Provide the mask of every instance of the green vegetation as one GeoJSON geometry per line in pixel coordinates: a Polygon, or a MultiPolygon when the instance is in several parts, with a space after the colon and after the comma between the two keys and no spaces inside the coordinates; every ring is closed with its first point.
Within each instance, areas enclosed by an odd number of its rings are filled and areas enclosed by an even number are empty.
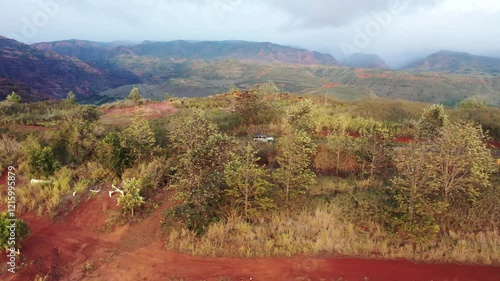
{"type": "Polygon", "coordinates": [[[67,96],[65,100],[69,103],[71,104],[75,104],[77,102],[76,95],[73,91],[69,91],[67,94],[67,96]]]}
{"type": "Polygon", "coordinates": [[[139,193],[140,189],[139,188],[139,183],[137,179],[133,178],[134,179],[128,179],[124,181],[124,192],[118,200],[118,205],[122,206],[125,211],[131,211],[131,215],[134,216],[134,209],[144,204],[144,199],[139,193]]]}
{"type": "Polygon", "coordinates": [[[7,101],[9,102],[18,104],[21,103],[21,96],[18,94],[14,92],[10,93],[12,94],[7,95],[6,100],[7,101]]]}
{"type": "MultiPolygon", "coordinates": [[[[447,108],[441,105],[385,100],[341,102],[318,96],[304,97],[282,92],[274,84],[267,83],[244,90],[234,89],[230,92],[205,98],[183,99],[173,98],[170,102],[176,110],[163,116],[137,116],[133,110],[138,105],[147,108],[159,105],[143,99],[138,102],[128,100],[96,107],[75,104],[67,101],[26,104],[0,103],[1,130],[0,147],[0,166],[15,165],[19,170],[19,208],[21,212],[34,212],[51,217],[63,214],[90,196],[89,190],[122,185],[124,193],[117,201],[125,222],[143,218],[167,196],[175,196],[175,206],[164,210],[163,227],[167,237],[166,247],[193,254],[250,256],[288,256],[300,253],[324,255],[335,254],[390,258],[499,264],[500,228],[500,174],[493,158],[487,130],[498,140],[500,128],[496,117],[500,112],[497,108],[483,107],[447,108]],[[102,123],[102,117],[118,108],[131,113],[118,122],[102,123]],[[277,141],[268,143],[251,141],[254,134],[267,134],[277,141]],[[26,124],[39,124],[44,130],[26,130],[26,124]],[[30,183],[30,178],[47,179],[41,183],[30,183]]],[[[5,190],[0,190],[0,195],[5,198],[5,190]]]]}
{"type": "Polygon", "coordinates": [[[445,114],[445,110],[443,105],[432,105],[424,110],[424,112],[418,124],[418,128],[419,138],[424,139],[430,139],[438,137],[442,129],[446,124],[448,120],[448,116],[445,114]]]}
{"type": "Polygon", "coordinates": [[[251,145],[248,145],[239,152],[235,153],[229,163],[225,164],[224,177],[228,188],[226,192],[230,200],[234,200],[231,209],[246,219],[256,219],[262,216],[262,212],[274,207],[274,202],[269,196],[269,190],[273,185],[267,180],[268,176],[266,170],[257,163],[260,159],[256,156],[256,152],[251,145]]]}
{"type": "Polygon", "coordinates": [[[138,101],[142,99],[143,98],[138,88],[137,87],[133,87],[129,94],[128,99],[134,101],[138,101]]]}
{"type": "Polygon", "coordinates": [[[10,219],[8,212],[0,213],[0,248],[4,251],[8,252],[7,249],[13,248],[18,249],[22,241],[29,235],[30,231],[27,225],[23,220],[19,219],[13,223],[10,219]],[[15,235],[15,239],[9,239],[12,237],[11,232],[14,231],[15,235]]]}

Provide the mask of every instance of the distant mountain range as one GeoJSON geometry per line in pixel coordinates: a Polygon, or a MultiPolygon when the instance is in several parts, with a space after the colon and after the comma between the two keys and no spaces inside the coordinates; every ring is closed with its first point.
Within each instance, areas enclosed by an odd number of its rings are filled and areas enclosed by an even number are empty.
{"type": "Polygon", "coordinates": [[[38,43],[31,46],[0,36],[0,100],[12,91],[19,92],[28,101],[65,97],[68,91],[74,91],[80,100],[96,102],[102,102],[127,96],[132,86],[138,86],[146,97],[161,99],[166,91],[177,96],[205,96],[226,91],[233,87],[248,88],[253,84],[273,80],[282,90],[304,94],[328,95],[342,100],[384,97],[443,103],[451,105],[469,96],[481,96],[487,103],[500,105],[500,77],[496,76],[500,65],[500,59],[475,56],[464,53],[442,52],[434,54],[399,71],[390,71],[384,61],[376,55],[356,54],[341,64],[331,55],[268,43],[237,41],[221,41],[207,42],[197,41],[145,42],[138,44],[124,42],[106,43],[78,40],[38,43]]]}
{"type": "Polygon", "coordinates": [[[51,50],[63,55],[75,57],[85,61],[94,61],[112,59],[121,55],[127,55],[144,56],[173,59],[177,60],[188,59],[201,59],[214,60],[229,59],[292,63],[309,65],[313,64],[336,65],[340,65],[333,56],[303,49],[288,47],[266,42],[228,41],[178,41],[162,42],[144,41],[143,43],[133,46],[115,46],[108,44],[96,42],[76,40],[63,41],[33,44],[33,47],[39,50],[51,50]]]}
{"type": "Polygon", "coordinates": [[[500,58],[496,58],[490,57],[473,55],[468,53],[448,51],[440,51],[414,63],[405,68],[406,70],[426,72],[427,71],[452,73],[459,74],[489,74],[496,75],[500,74],[500,58]]]}

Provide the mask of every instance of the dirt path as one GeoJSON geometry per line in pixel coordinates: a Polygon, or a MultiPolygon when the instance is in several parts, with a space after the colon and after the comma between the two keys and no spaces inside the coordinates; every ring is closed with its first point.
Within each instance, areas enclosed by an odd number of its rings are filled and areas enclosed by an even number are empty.
{"type": "MultiPolygon", "coordinates": [[[[28,260],[24,269],[20,269],[17,274],[6,273],[0,276],[0,280],[11,281],[32,281],[37,274],[49,274],[50,280],[71,281],[132,281],[147,280],[151,281],[168,280],[263,280],[278,281],[283,280],[368,281],[496,281],[500,281],[500,267],[488,267],[452,265],[416,264],[405,261],[389,261],[350,259],[325,259],[300,256],[292,258],[263,258],[255,259],[194,257],[187,255],[165,251],[159,229],[160,222],[164,208],[171,204],[168,200],[146,219],[136,224],[119,228],[111,234],[105,234],[95,231],[95,227],[107,222],[101,215],[109,214],[113,201],[104,195],[94,198],[69,214],[64,221],[54,222],[31,216],[25,217],[32,229],[33,235],[26,242],[22,252],[28,260]]],[[[5,263],[5,256],[1,255],[0,262],[5,263]]]]}

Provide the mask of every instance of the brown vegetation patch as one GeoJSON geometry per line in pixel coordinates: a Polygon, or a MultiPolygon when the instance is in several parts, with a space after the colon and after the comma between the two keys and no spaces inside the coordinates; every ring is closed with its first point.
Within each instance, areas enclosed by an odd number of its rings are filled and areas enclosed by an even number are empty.
{"type": "Polygon", "coordinates": [[[320,87],[325,88],[335,88],[340,86],[342,84],[338,83],[326,83],[328,84],[324,84],[320,87]]]}
{"type": "Polygon", "coordinates": [[[110,125],[124,125],[130,123],[133,117],[139,115],[149,120],[155,119],[164,116],[169,115],[176,110],[170,102],[156,102],[154,103],[150,103],[143,105],[133,107],[115,108],[110,109],[105,111],[101,117],[101,121],[105,124],[110,125]]]}

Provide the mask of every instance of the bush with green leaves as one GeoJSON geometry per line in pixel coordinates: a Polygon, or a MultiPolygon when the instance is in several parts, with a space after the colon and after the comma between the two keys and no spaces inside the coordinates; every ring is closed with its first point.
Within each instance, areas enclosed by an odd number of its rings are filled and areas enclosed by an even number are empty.
{"type": "Polygon", "coordinates": [[[399,209],[394,217],[398,228],[410,234],[413,240],[430,239],[434,237],[439,229],[445,229],[456,222],[457,216],[451,213],[451,209],[463,214],[473,207],[480,197],[482,192],[487,191],[490,184],[490,176],[497,171],[490,151],[487,147],[482,127],[466,122],[448,124],[439,131],[437,138],[424,142],[419,142],[411,145],[400,152],[396,158],[397,175],[392,180],[399,209]]]}
{"type": "Polygon", "coordinates": [[[43,149],[41,146],[30,149],[28,153],[28,163],[31,175],[35,177],[39,177],[48,178],[54,174],[56,170],[60,168],[60,162],[56,158],[51,147],[47,146],[43,147],[43,149]]]}
{"type": "Polygon", "coordinates": [[[21,212],[35,212],[39,215],[47,216],[51,218],[58,214],[62,205],[70,199],[73,189],[73,170],[67,167],[63,167],[56,172],[51,178],[51,179],[44,183],[30,183],[16,190],[19,201],[18,207],[21,212]]]}
{"type": "Polygon", "coordinates": [[[304,131],[296,130],[289,125],[285,125],[284,134],[277,140],[277,145],[278,151],[277,160],[279,167],[272,174],[274,180],[281,189],[281,197],[286,208],[292,207],[292,201],[300,195],[305,194],[308,188],[315,183],[315,179],[316,175],[309,168],[312,160],[312,156],[315,152],[316,146],[308,134],[304,131]]]}
{"type": "Polygon", "coordinates": [[[148,122],[145,118],[137,117],[133,118],[132,124],[125,129],[120,135],[121,146],[129,150],[130,152],[131,159],[141,161],[144,157],[151,156],[154,151],[156,142],[155,135],[148,122]]]}
{"type": "Polygon", "coordinates": [[[423,113],[419,121],[418,126],[418,134],[420,139],[432,139],[438,137],[441,129],[448,123],[448,117],[446,113],[443,105],[434,104],[432,106],[425,108],[423,113]]]}
{"type": "Polygon", "coordinates": [[[127,212],[130,211],[132,216],[134,216],[134,210],[138,207],[142,206],[144,203],[144,198],[140,194],[140,190],[139,181],[134,178],[130,179],[126,179],[123,186],[124,192],[118,199],[117,204],[118,206],[122,206],[123,210],[127,212]]]}
{"type": "Polygon", "coordinates": [[[172,185],[177,192],[178,198],[184,201],[172,214],[180,216],[176,221],[184,223],[191,230],[200,234],[204,232],[209,223],[217,220],[221,214],[223,205],[225,184],[223,176],[224,166],[229,160],[235,144],[234,138],[220,132],[216,125],[211,122],[201,110],[190,110],[185,114],[177,115],[169,125],[169,139],[178,158],[172,185]]]}
{"type": "Polygon", "coordinates": [[[274,207],[274,203],[272,199],[269,195],[269,189],[273,186],[268,180],[267,171],[261,166],[257,164],[260,158],[256,157],[256,152],[249,143],[245,148],[233,155],[231,160],[225,165],[224,176],[227,187],[226,192],[233,207],[232,209],[242,215],[247,219],[256,219],[262,216],[263,212],[274,207]]]}
{"type": "Polygon", "coordinates": [[[18,104],[21,103],[21,96],[18,94],[14,92],[10,93],[12,94],[7,95],[6,100],[9,102],[18,104]]]}
{"type": "Polygon", "coordinates": [[[111,171],[118,177],[121,177],[123,170],[131,166],[132,160],[129,148],[122,146],[121,138],[119,133],[113,132],[109,132],[100,142],[97,149],[97,157],[104,166],[111,171]]]}
{"type": "Polygon", "coordinates": [[[77,101],[75,93],[73,91],[69,91],[67,94],[67,96],[65,100],[67,102],[71,104],[76,104],[76,100],[77,101]]]}
{"type": "Polygon", "coordinates": [[[143,98],[138,88],[137,87],[133,87],[127,99],[134,101],[138,101],[142,99],[144,99],[143,98]]]}
{"type": "Polygon", "coordinates": [[[485,108],[486,106],[483,100],[477,97],[470,97],[461,101],[457,106],[457,108],[462,109],[470,109],[485,108]]]}
{"type": "Polygon", "coordinates": [[[388,128],[379,122],[369,119],[367,119],[359,130],[360,137],[356,139],[357,145],[356,144],[358,158],[361,163],[361,171],[372,179],[375,176],[381,176],[384,178],[389,178],[392,174],[392,147],[394,142],[394,138],[388,128]]]}
{"type": "Polygon", "coordinates": [[[16,248],[16,249],[20,248],[21,242],[30,234],[30,230],[26,222],[20,219],[14,222],[14,224],[10,221],[11,217],[9,216],[8,212],[0,213],[0,249],[5,250],[11,248],[16,248]],[[15,240],[9,239],[12,237],[10,233],[15,233],[15,240]]]}

